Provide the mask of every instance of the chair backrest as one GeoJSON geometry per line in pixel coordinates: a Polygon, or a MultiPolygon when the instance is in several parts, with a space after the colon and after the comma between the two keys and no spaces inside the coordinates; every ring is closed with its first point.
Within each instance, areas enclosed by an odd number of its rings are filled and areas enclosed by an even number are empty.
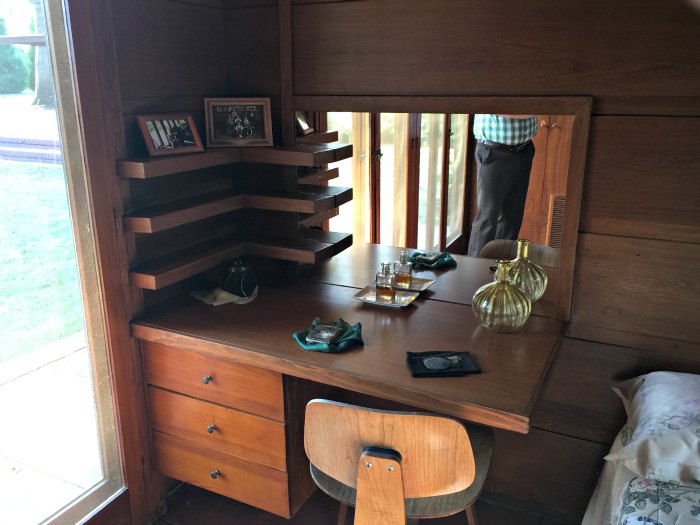
{"type": "MultiPolygon", "coordinates": [[[[517,254],[517,240],[496,239],[488,242],[482,249],[479,254],[479,258],[502,259],[514,259],[517,254]]],[[[550,267],[559,267],[560,257],[560,250],[552,247],[534,243],[530,243],[528,247],[528,259],[541,266],[550,267]]]]}
{"type": "Polygon", "coordinates": [[[332,401],[316,399],[307,403],[304,436],[305,451],[312,464],[327,475],[350,487],[357,488],[358,464],[363,451],[368,447],[377,447],[399,452],[405,498],[417,498],[449,494],[464,490],[473,483],[475,475],[474,455],[468,433],[463,424],[457,420],[439,415],[369,409],[332,401]]]}

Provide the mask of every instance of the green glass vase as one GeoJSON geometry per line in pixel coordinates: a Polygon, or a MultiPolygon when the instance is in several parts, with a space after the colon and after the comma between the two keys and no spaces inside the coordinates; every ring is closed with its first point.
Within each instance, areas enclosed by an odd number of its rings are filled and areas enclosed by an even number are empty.
{"type": "Polygon", "coordinates": [[[472,305],[475,316],[482,326],[494,332],[512,332],[520,329],[529,317],[531,310],[531,301],[526,293],[508,280],[508,266],[511,261],[499,260],[494,281],[479,288],[473,296],[472,305]]]}
{"type": "Polygon", "coordinates": [[[548,280],[547,275],[543,269],[539,265],[528,259],[528,251],[529,241],[524,239],[518,239],[517,257],[511,261],[508,266],[508,280],[523,290],[529,297],[532,303],[541,298],[545,291],[548,280]]]}

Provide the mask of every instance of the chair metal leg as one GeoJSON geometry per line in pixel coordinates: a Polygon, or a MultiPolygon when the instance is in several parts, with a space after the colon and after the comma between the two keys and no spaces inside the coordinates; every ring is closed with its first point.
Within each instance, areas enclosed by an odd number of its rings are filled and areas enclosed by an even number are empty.
{"type": "Polygon", "coordinates": [[[466,508],[466,512],[468,525],[478,525],[477,520],[476,512],[474,506],[475,505],[470,505],[470,506],[466,508]]]}
{"type": "Polygon", "coordinates": [[[345,525],[348,507],[345,503],[340,503],[337,525],[345,525]]]}

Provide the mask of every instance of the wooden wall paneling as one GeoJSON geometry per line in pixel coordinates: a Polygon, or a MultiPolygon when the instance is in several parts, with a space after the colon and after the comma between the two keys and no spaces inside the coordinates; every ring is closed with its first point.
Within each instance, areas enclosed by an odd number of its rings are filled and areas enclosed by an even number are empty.
{"type": "Polygon", "coordinates": [[[257,2],[251,7],[237,7],[238,2],[227,2],[227,7],[224,11],[226,67],[227,83],[225,95],[230,97],[247,96],[270,97],[273,108],[281,108],[279,19],[276,2],[272,5],[261,5],[257,2]]]}
{"type": "Polygon", "coordinates": [[[696,138],[700,135],[700,118],[620,117],[594,117],[592,124],[580,230],[590,233],[639,237],[698,243],[700,238],[700,149],[696,138]]]}
{"type": "Polygon", "coordinates": [[[529,434],[524,435],[496,430],[496,439],[493,457],[484,488],[483,497],[490,500],[506,502],[510,505],[518,504],[525,511],[547,515],[569,524],[580,523],[591,494],[595,486],[608,446],[532,428],[529,434]]]}
{"type": "Polygon", "coordinates": [[[647,373],[660,370],[693,373],[700,373],[700,358],[697,347],[678,348],[674,347],[649,350],[616,346],[566,338],[559,352],[547,382],[533,412],[531,423],[532,427],[607,445],[611,444],[614,438],[625,422],[626,418],[622,403],[611,387],[618,382],[647,373]]]}
{"type": "Polygon", "coordinates": [[[283,145],[291,146],[295,144],[296,132],[296,122],[292,103],[293,77],[293,50],[291,8],[291,0],[278,0],[278,31],[279,51],[280,99],[282,141],[283,145]]]}
{"type": "Polygon", "coordinates": [[[204,2],[156,0],[123,0],[111,2],[114,10],[115,24],[115,36],[123,101],[128,111],[140,113],[167,111],[183,111],[203,108],[203,97],[207,95],[220,95],[226,93],[226,64],[224,30],[224,20],[221,7],[212,1],[204,2]]]}
{"type": "Polygon", "coordinates": [[[476,0],[457,4],[449,0],[436,0],[428,3],[417,0],[388,0],[381,2],[350,2],[294,5],[295,94],[452,95],[464,94],[551,95],[582,93],[595,95],[595,113],[610,107],[621,113],[700,115],[700,63],[695,50],[700,29],[700,17],[689,2],[668,3],[658,0],[637,5],[632,9],[625,3],[596,0],[591,2],[562,4],[553,0],[540,0],[524,10],[514,1],[496,3],[476,0]]]}
{"type": "Polygon", "coordinates": [[[588,326],[693,342],[700,341],[700,325],[698,319],[700,288],[695,269],[700,268],[700,245],[669,241],[649,240],[601,235],[581,234],[576,265],[572,322],[588,326]]]}

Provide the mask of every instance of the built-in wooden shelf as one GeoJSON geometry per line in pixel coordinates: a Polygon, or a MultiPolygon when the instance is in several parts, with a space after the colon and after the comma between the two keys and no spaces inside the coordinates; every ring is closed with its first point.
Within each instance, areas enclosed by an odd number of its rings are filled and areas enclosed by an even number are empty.
{"type": "Polygon", "coordinates": [[[325,132],[317,132],[304,136],[300,136],[296,138],[297,144],[307,144],[330,143],[337,142],[339,137],[338,131],[327,131],[325,132]]]}
{"type": "Polygon", "coordinates": [[[252,147],[212,149],[199,153],[134,160],[118,160],[117,170],[120,177],[130,179],[149,179],[191,171],[237,163],[271,164],[303,168],[297,176],[296,193],[240,193],[233,190],[224,190],[136,210],[123,217],[125,230],[132,233],[155,233],[185,225],[243,208],[298,213],[300,224],[298,235],[294,238],[257,236],[215,239],[138,264],[128,272],[131,284],[142,289],[158,290],[212,269],[224,261],[246,255],[260,256],[311,264],[316,264],[332,257],[352,244],[352,235],[331,233],[308,228],[322,223],[324,219],[337,213],[337,208],[352,199],[352,188],[322,185],[340,174],[337,168],[328,169],[326,165],[351,157],[353,153],[352,145],[317,143],[321,140],[337,140],[337,133],[317,134],[315,142],[291,147],[252,147]]]}
{"type": "Polygon", "coordinates": [[[200,153],[132,160],[118,160],[117,167],[119,176],[125,178],[145,179],[240,162],[312,167],[339,161],[352,156],[352,145],[336,144],[308,144],[292,148],[282,147],[256,147],[213,149],[200,153]]]}
{"type": "Polygon", "coordinates": [[[352,188],[308,185],[299,185],[297,194],[276,194],[270,193],[263,195],[246,195],[246,206],[251,208],[314,214],[334,208],[352,200],[352,188]]]}
{"type": "Polygon", "coordinates": [[[131,213],[123,217],[125,231],[135,233],[154,233],[182,225],[239,209],[245,206],[245,200],[246,196],[231,190],[201,196],[143,209],[131,213]]]}
{"type": "Polygon", "coordinates": [[[144,159],[117,160],[117,171],[119,176],[123,178],[145,179],[202,169],[240,162],[240,148],[229,148],[225,149],[211,149],[206,152],[144,159]]]}
{"type": "Polygon", "coordinates": [[[338,209],[332,209],[316,214],[300,216],[299,221],[299,225],[307,227],[321,227],[325,221],[329,220],[334,217],[339,215],[338,209]]]}
{"type": "Polygon", "coordinates": [[[246,255],[255,255],[311,264],[316,264],[332,257],[352,244],[352,234],[333,233],[301,228],[299,239],[260,236],[213,241],[191,247],[186,250],[168,255],[132,269],[129,273],[130,283],[139,288],[157,290],[216,267],[224,261],[246,255]]]}
{"type": "Polygon", "coordinates": [[[352,157],[353,151],[352,145],[338,144],[310,144],[291,147],[259,148],[241,148],[240,155],[241,162],[249,162],[259,164],[275,164],[279,165],[312,167],[332,163],[352,157]]]}
{"type": "Polygon", "coordinates": [[[134,233],[154,233],[246,207],[250,208],[308,214],[315,214],[332,209],[352,200],[352,188],[306,185],[299,185],[299,191],[294,194],[237,194],[232,191],[224,191],[139,210],[124,217],[124,226],[126,231],[134,233]]]}
{"type": "Polygon", "coordinates": [[[339,177],[339,168],[333,168],[327,169],[321,168],[311,169],[299,172],[297,181],[300,183],[307,184],[322,184],[339,177]]]}

